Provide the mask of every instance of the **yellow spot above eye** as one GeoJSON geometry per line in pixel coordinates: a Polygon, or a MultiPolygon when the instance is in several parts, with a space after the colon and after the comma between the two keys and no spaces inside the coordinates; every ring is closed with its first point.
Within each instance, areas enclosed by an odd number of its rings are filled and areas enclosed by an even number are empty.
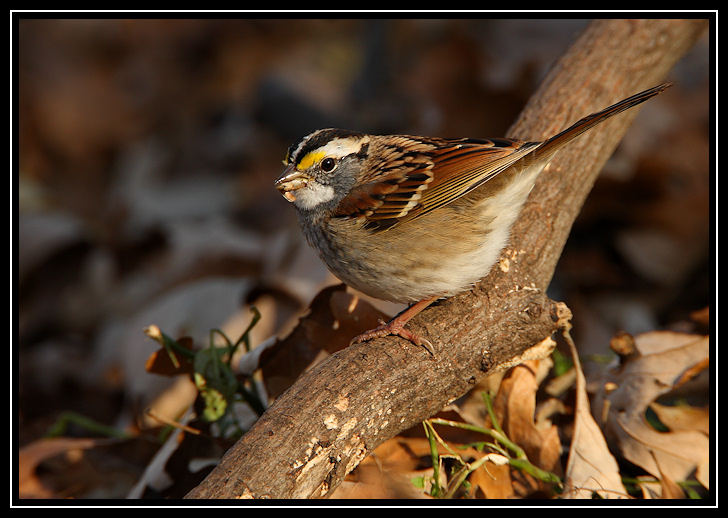
{"type": "Polygon", "coordinates": [[[299,162],[297,168],[300,171],[304,171],[306,170],[325,157],[325,153],[321,151],[312,151],[305,155],[299,162]]]}

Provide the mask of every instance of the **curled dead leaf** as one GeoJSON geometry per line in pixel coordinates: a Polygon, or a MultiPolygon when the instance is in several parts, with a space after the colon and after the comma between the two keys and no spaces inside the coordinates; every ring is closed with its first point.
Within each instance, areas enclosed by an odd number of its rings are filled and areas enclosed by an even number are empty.
{"type": "MultiPolygon", "coordinates": [[[[150,355],[146,362],[145,368],[147,372],[165,376],[174,376],[182,374],[192,374],[194,370],[192,359],[187,356],[180,354],[175,354],[171,351],[169,351],[162,347],[150,355]]],[[[194,348],[193,340],[189,337],[183,337],[176,340],[178,344],[191,352],[194,348]]]]}
{"type": "Polygon", "coordinates": [[[509,438],[523,448],[529,460],[535,465],[542,469],[559,475],[562,471],[560,462],[561,445],[557,427],[548,420],[536,422],[536,396],[541,378],[551,366],[550,360],[533,360],[513,368],[503,379],[494,404],[496,415],[500,416],[503,429],[509,438]]]}
{"type": "Polygon", "coordinates": [[[608,373],[593,401],[594,415],[601,416],[605,436],[616,451],[620,451],[624,458],[658,478],[674,481],[683,481],[708,461],[710,453],[709,438],[704,431],[706,426],[696,422],[692,429],[677,428],[666,432],[658,431],[649,424],[645,416],[646,411],[658,398],[665,398],[678,388],[685,391],[685,381],[704,373],[709,355],[709,340],[707,336],[667,331],[655,331],[635,336],[635,345],[640,354],[631,357],[608,373]]]}
{"type": "Polygon", "coordinates": [[[362,333],[377,326],[379,321],[389,318],[361,298],[347,292],[345,285],[341,284],[324,289],[314,298],[305,314],[291,333],[266,350],[261,356],[260,363],[263,369],[263,375],[270,397],[277,397],[293,383],[301,373],[319,361],[324,357],[348,346],[352,339],[362,333]]]}
{"type": "Polygon", "coordinates": [[[627,497],[627,492],[622,482],[617,461],[610,452],[602,431],[592,416],[586,388],[586,380],[581,368],[577,350],[570,338],[567,341],[570,345],[576,378],[576,397],[573,435],[566,469],[564,498],[592,498],[594,493],[605,499],[627,497]]]}

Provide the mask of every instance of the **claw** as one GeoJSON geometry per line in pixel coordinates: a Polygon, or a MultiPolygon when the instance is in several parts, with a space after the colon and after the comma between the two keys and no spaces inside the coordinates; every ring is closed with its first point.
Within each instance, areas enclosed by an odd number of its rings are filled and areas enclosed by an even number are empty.
{"type": "Polygon", "coordinates": [[[432,298],[423,300],[412,306],[402,313],[387,323],[380,321],[380,326],[361,334],[353,339],[351,343],[358,343],[385,336],[394,335],[399,336],[415,344],[424,348],[434,357],[436,356],[432,343],[426,339],[404,328],[406,323],[418,313],[434,302],[438,298],[432,298]]]}

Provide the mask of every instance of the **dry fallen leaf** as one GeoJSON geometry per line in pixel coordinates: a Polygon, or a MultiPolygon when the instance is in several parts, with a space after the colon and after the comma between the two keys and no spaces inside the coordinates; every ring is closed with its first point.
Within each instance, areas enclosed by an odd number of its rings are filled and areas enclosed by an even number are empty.
{"type": "Polygon", "coordinates": [[[381,499],[404,498],[409,499],[428,498],[423,489],[415,486],[412,481],[416,477],[422,476],[426,479],[430,478],[433,472],[432,468],[422,469],[421,465],[421,458],[429,456],[429,446],[423,439],[396,437],[385,442],[376,448],[374,452],[363,460],[357,467],[335,491],[330,498],[337,499],[381,499]]]}
{"type": "MultiPolygon", "coordinates": [[[[419,429],[414,428],[403,434],[384,442],[370,456],[366,457],[336,490],[331,498],[345,499],[362,498],[429,498],[434,470],[429,465],[431,454],[430,441],[424,437],[409,435],[419,433],[419,429]],[[413,480],[418,477],[424,478],[424,488],[415,485],[413,480]]],[[[480,451],[469,444],[483,440],[483,435],[477,432],[458,428],[438,427],[438,432],[442,431],[447,438],[444,445],[437,442],[437,451],[440,458],[447,458],[455,454],[471,465],[485,458],[488,459],[468,475],[470,486],[469,495],[474,498],[478,489],[483,493],[476,497],[492,499],[511,498],[515,496],[511,475],[511,468],[503,455],[480,451]]],[[[447,488],[451,481],[452,472],[440,466],[439,481],[442,487],[447,488]]]]}
{"type": "Polygon", "coordinates": [[[550,367],[550,361],[540,360],[526,362],[513,368],[504,378],[494,402],[495,413],[500,417],[503,430],[510,439],[524,449],[529,460],[535,465],[542,469],[559,475],[562,470],[560,462],[561,446],[557,427],[549,421],[536,422],[536,395],[539,388],[539,366],[550,367]]]}
{"type": "Polygon", "coordinates": [[[699,408],[683,405],[668,406],[653,402],[649,406],[656,414],[660,422],[673,431],[699,431],[703,433],[707,436],[709,434],[710,416],[709,407],[699,408]]]}
{"type": "Polygon", "coordinates": [[[44,461],[63,454],[70,457],[76,458],[82,455],[81,451],[101,445],[117,443],[119,439],[97,438],[80,438],[58,437],[56,438],[43,438],[26,445],[19,450],[18,461],[18,490],[19,498],[57,498],[62,495],[58,494],[59,489],[46,483],[43,478],[38,476],[37,471],[38,466],[44,461]]]}
{"type": "Polygon", "coordinates": [[[707,366],[709,354],[709,340],[706,336],[666,331],[655,331],[636,336],[635,341],[638,353],[625,360],[607,375],[593,401],[594,415],[601,419],[607,439],[627,460],[640,467],[659,479],[667,481],[683,481],[699,468],[707,463],[710,455],[709,437],[705,432],[704,418],[691,429],[680,427],[667,432],[656,431],[646,420],[645,411],[659,397],[666,397],[679,385],[684,392],[687,372],[691,378],[699,376],[695,366],[707,366]]]}
{"type": "Polygon", "coordinates": [[[577,352],[571,341],[569,340],[576,377],[576,393],[575,414],[573,436],[566,468],[564,498],[592,498],[594,493],[598,494],[601,498],[622,498],[627,496],[627,492],[621,481],[618,464],[610,452],[601,429],[592,417],[589,401],[586,390],[586,381],[582,371],[577,352]]]}
{"type": "Polygon", "coordinates": [[[385,320],[389,318],[366,302],[347,292],[345,285],[341,284],[323,289],[312,301],[307,312],[293,331],[286,337],[267,349],[261,356],[260,360],[263,370],[263,377],[270,397],[275,398],[288,388],[302,372],[324,357],[348,346],[351,340],[358,335],[377,326],[379,320],[385,320]]]}
{"type": "Polygon", "coordinates": [[[497,465],[490,463],[482,465],[470,475],[469,479],[475,490],[475,486],[482,491],[483,495],[487,499],[503,499],[515,497],[514,486],[511,477],[511,467],[507,464],[497,465]]]}
{"type": "MultiPolygon", "coordinates": [[[[164,376],[175,376],[183,374],[192,374],[194,371],[193,360],[187,356],[180,354],[176,354],[172,351],[168,351],[163,348],[160,348],[152,353],[148,359],[146,365],[146,371],[152,373],[164,376]]],[[[194,347],[193,340],[189,337],[176,338],[177,343],[188,350],[193,351],[194,347]]]]}

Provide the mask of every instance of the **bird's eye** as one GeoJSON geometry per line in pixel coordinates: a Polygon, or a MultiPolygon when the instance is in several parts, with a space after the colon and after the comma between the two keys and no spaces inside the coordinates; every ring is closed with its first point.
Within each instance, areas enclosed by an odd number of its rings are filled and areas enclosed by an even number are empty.
{"type": "Polygon", "coordinates": [[[332,158],[328,157],[322,160],[320,166],[323,172],[330,172],[334,169],[336,165],[336,161],[332,158]]]}

